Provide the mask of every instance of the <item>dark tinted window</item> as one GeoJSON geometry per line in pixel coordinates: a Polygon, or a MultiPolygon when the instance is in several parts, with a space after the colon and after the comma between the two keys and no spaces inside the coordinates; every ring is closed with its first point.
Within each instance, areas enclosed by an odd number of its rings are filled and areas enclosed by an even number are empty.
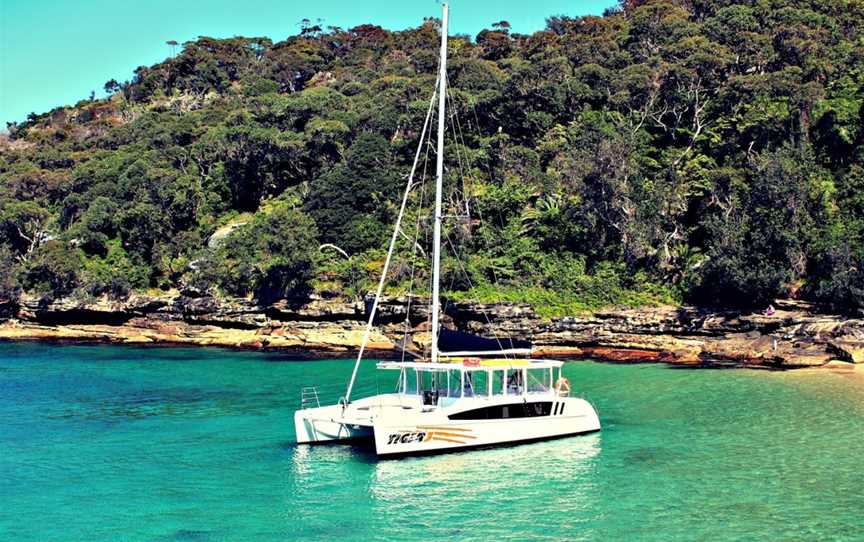
{"type": "Polygon", "coordinates": [[[450,415],[448,418],[454,420],[500,419],[515,418],[547,416],[551,414],[552,402],[533,402],[531,403],[516,403],[508,405],[502,405],[490,406],[466,411],[450,415]]]}

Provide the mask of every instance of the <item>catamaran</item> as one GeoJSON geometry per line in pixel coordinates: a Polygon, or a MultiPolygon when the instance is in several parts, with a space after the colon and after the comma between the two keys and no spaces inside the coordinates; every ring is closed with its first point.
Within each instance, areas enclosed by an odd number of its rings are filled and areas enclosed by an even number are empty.
{"type": "Polygon", "coordinates": [[[336,405],[320,406],[316,388],[303,388],[302,408],[294,413],[297,443],[317,443],[374,438],[376,453],[381,456],[440,452],[561,437],[600,431],[600,423],[596,410],[586,399],[570,396],[570,384],[562,373],[563,361],[530,359],[530,344],[510,339],[486,338],[441,328],[440,274],[442,223],[443,161],[447,72],[448,5],[443,5],[439,75],[429,106],[415,157],[356,361],[344,396],[336,405]],[[430,357],[421,360],[381,361],[376,369],[392,372],[396,384],[394,392],[352,400],[351,395],[371,332],[411,191],[424,139],[428,131],[436,96],[438,102],[435,198],[433,230],[430,357]]]}

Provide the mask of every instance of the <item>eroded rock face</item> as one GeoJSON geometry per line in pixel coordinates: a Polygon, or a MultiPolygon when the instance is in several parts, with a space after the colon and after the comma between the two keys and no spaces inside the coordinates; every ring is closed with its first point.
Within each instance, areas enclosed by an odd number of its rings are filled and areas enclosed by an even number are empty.
{"type": "MultiPolygon", "coordinates": [[[[659,362],[675,364],[757,366],[784,368],[819,366],[833,359],[864,363],[864,321],[816,313],[809,305],[782,301],[774,316],[705,311],[690,307],[652,307],[637,309],[610,309],[584,315],[549,319],[540,318],[528,305],[508,303],[492,304],[450,303],[442,320],[444,325],[488,336],[508,337],[533,341],[535,356],[570,358],[584,357],[622,363],[659,362]]],[[[0,307],[0,338],[207,345],[259,349],[283,349],[307,356],[355,352],[361,344],[372,299],[353,302],[321,298],[286,300],[265,306],[248,299],[226,299],[197,295],[133,296],[121,302],[104,299],[83,302],[66,299],[46,300],[24,296],[16,306],[0,307]]],[[[367,347],[378,355],[400,355],[400,344],[419,352],[429,349],[428,305],[424,299],[384,298],[367,347]]]]}
{"type": "Polygon", "coordinates": [[[14,318],[18,311],[18,306],[15,302],[7,300],[0,300],[0,322],[12,318],[14,318]]]}

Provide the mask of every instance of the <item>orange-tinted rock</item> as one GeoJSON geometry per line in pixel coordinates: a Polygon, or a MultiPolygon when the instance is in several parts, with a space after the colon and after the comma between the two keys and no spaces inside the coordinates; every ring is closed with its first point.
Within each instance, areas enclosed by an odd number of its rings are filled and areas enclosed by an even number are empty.
{"type": "Polygon", "coordinates": [[[605,347],[585,347],[583,350],[585,356],[589,358],[622,363],[633,363],[656,362],[661,361],[662,352],[650,350],[626,349],[620,349],[605,347]]]}
{"type": "MultiPolygon", "coordinates": [[[[799,367],[821,365],[834,358],[864,362],[864,321],[816,313],[800,302],[778,302],[774,316],[705,311],[690,307],[611,308],[591,314],[548,319],[539,317],[529,305],[514,303],[485,304],[449,303],[443,323],[489,337],[527,339],[534,342],[534,357],[591,358],[622,363],[659,362],[678,364],[706,364],[763,365],[773,367],[799,367]]],[[[362,342],[369,303],[342,301],[317,297],[307,300],[287,300],[264,307],[251,300],[215,298],[191,291],[185,296],[175,292],[157,296],[134,295],[123,302],[103,298],[89,303],[65,298],[47,303],[37,298],[23,296],[15,313],[0,326],[0,338],[209,345],[262,349],[287,349],[320,354],[355,352],[362,342]]],[[[379,354],[398,355],[400,343],[416,351],[430,351],[427,302],[405,298],[385,298],[380,303],[381,325],[374,328],[367,347],[379,354]],[[415,323],[405,339],[405,317],[415,323]]]]}

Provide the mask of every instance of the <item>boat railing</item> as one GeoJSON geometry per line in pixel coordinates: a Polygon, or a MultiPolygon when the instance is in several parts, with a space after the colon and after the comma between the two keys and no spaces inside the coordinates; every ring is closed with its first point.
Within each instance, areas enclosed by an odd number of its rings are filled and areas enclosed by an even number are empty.
{"type": "Polygon", "coordinates": [[[316,407],[320,407],[320,401],[318,395],[317,388],[314,386],[310,386],[301,388],[301,410],[316,407]]]}

